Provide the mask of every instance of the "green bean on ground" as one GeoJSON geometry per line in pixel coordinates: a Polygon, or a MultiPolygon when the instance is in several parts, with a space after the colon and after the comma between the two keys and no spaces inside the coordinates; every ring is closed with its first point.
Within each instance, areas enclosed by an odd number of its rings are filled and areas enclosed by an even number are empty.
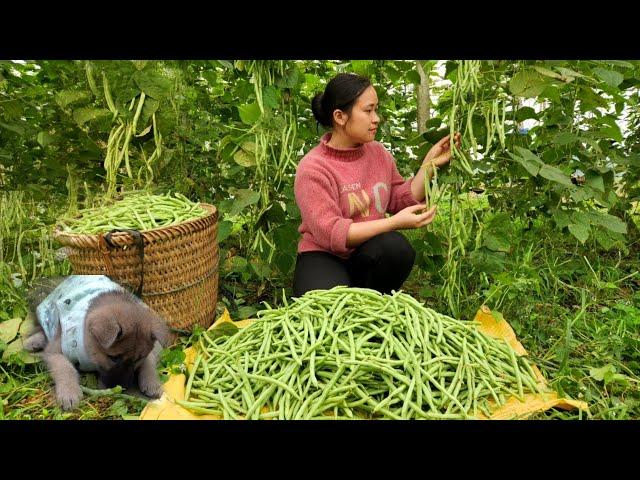
{"type": "Polygon", "coordinates": [[[275,309],[268,306],[257,313],[257,321],[229,336],[218,336],[213,329],[200,336],[198,359],[189,372],[187,400],[178,403],[195,413],[218,412],[226,419],[245,418],[313,419],[338,418],[361,419],[466,419],[488,414],[503,404],[511,395],[521,399],[525,393],[540,393],[539,381],[526,358],[518,356],[505,341],[490,337],[478,330],[478,323],[457,320],[429,309],[403,291],[384,296],[372,289],[338,287],[327,290],[315,290],[288,301],[283,307],[275,309]]]}

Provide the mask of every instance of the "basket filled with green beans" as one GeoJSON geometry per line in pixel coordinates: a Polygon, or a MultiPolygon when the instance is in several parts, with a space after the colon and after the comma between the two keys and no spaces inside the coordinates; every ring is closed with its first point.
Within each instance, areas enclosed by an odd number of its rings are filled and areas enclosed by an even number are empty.
{"type": "Polygon", "coordinates": [[[54,238],[66,248],[74,274],[103,274],[139,293],[143,300],[166,319],[170,327],[177,329],[187,329],[195,323],[207,328],[213,323],[217,298],[218,268],[219,255],[217,243],[217,208],[213,205],[192,201],[179,193],[156,194],[143,191],[129,193],[97,207],[82,210],[76,215],[59,219],[54,230],[54,238]]]}
{"type": "Polygon", "coordinates": [[[292,299],[279,309],[267,308],[258,312],[256,320],[246,328],[209,329],[198,338],[197,351],[187,382],[184,400],[175,401],[193,413],[217,415],[225,419],[463,419],[488,417],[512,396],[524,401],[526,393],[542,393],[546,388],[527,358],[519,355],[504,341],[488,336],[479,330],[477,322],[456,320],[426,307],[411,296],[402,292],[383,295],[371,289],[336,287],[329,290],[316,290],[292,299]]]}

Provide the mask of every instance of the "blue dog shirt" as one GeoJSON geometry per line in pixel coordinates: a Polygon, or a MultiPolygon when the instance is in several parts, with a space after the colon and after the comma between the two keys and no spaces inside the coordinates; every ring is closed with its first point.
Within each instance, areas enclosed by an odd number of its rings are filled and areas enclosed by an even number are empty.
{"type": "Polygon", "coordinates": [[[36,308],[36,314],[47,338],[50,342],[55,336],[60,326],[61,330],[61,344],[64,355],[72,362],[77,364],[82,371],[93,371],[97,368],[88,358],[84,343],[84,324],[90,302],[100,294],[116,291],[124,291],[124,288],[103,275],[72,275],[66,279],[51,292],[36,308]]]}

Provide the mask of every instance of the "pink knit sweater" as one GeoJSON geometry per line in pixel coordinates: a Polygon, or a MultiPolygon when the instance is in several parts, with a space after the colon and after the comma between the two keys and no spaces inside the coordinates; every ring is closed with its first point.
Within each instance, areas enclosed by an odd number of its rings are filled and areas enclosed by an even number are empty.
{"type": "Polygon", "coordinates": [[[332,133],[326,133],[318,145],[308,152],[299,163],[296,173],[294,188],[296,200],[301,213],[302,222],[299,228],[302,237],[298,245],[298,252],[315,251],[325,251],[346,259],[355,250],[346,246],[349,226],[354,222],[361,222],[384,218],[386,212],[395,213],[409,206],[417,204],[411,192],[411,179],[406,180],[399,174],[393,157],[380,142],[373,141],[354,148],[337,149],[327,145],[332,133]]]}

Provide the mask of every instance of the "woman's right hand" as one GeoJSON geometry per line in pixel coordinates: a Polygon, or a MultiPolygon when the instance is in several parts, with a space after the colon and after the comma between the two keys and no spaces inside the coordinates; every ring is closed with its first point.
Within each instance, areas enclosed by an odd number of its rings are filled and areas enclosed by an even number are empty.
{"type": "Polygon", "coordinates": [[[398,212],[390,218],[394,230],[409,229],[414,229],[422,227],[432,222],[435,216],[436,210],[436,206],[433,206],[422,213],[418,213],[426,208],[426,204],[419,204],[407,207],[398,212]]]}

